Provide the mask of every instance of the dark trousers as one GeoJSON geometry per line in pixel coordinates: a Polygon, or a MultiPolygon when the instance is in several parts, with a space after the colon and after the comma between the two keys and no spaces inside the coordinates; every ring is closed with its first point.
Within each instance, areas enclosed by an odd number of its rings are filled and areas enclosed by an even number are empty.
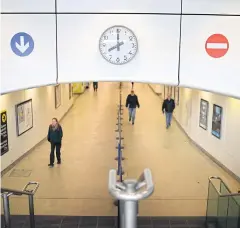
{"type": "Polygon", "coordinates": [[[55,150],[56,147],[56,155],[58,162],[61,162],[61,154],[60,150],[61,148],[61,144],[59,143],[51,143],[51,147],[50,160],[50,164],[54,164],[55,156],[54,152],[55,150]]]}

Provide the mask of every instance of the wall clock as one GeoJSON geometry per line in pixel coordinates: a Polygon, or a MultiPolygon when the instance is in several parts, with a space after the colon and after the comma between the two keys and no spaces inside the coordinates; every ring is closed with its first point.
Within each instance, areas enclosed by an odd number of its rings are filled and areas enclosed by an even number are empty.
{"type": "Polygon", "coordinates": [[[128,28],[124,26],[112,26],[104,31],[100,38],[99,42],[99,46],[100,52],[104,59],[111,63],[116,65],[120,65],[125,64],[131,61],[135,56],[137,52],[138,48],[138,44],[137,39],[134,33],[128,28]]]}

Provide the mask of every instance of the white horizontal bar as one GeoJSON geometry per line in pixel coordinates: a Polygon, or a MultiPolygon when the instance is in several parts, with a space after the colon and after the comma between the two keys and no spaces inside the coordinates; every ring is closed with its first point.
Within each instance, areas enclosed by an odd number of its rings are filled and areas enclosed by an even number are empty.
{"type": "Polygon", "coordinates": [[[226,43],[207,43],[207,48],[210,49],[227,49],[228,48],[228,44],[226,43]]]}

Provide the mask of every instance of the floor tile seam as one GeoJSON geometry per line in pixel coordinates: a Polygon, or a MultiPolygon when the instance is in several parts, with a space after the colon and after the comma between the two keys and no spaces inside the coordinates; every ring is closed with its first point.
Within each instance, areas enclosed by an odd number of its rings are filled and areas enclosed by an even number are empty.
{"type": "Polygon", "coordinates": [[[100,227],[99,226],[99,216],[97,216],[97,221],[96,228],[100,227]]]}
{"type": "Polygon", "coordinates": [[[65,217],[64,216],[61,220],[59,228],[61,228],[65,217]]]}
{"type": "Polygon", "coordinates": [[[78,228],[80,228],[82,221],[82,217],[80,216],[78,223],[78,228]]]}

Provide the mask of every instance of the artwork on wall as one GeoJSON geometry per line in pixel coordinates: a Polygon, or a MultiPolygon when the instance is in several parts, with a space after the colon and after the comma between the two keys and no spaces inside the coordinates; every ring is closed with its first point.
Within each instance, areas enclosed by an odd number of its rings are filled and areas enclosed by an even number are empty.
{"type": "Polygon", "coordinates": [[[174,90],[174,96],[175,104],[178,105],[179,105],[179,87],[175,87],[174,90]]]}
{"type": "Polygon", "coordinates": [[[60,84],[56,86],[55,87],[55,108],[57,109],[61,104],[61,85],[60,84]]]}
{"type": "Polygon", "coordinates": [[[16,105],[16,113],[17,131],[17,135],[19,136],[26,132],[32,128],[33,128],[33,116],[32,103],[32,99],[30,99],[28,100],[23,102],[16,105]]]}
{"type": "Polygon", "coordinates": [[[221,136],[221,130],[222,114],[222,107],[219,106],[214,104],[213,107],[212,125],[212,135],[213,135],[218,138],[222,137],[221,136]]]}
{"type": "Polygon", "coordinates": [[[171,86],[164,86],[164,99],[167,99],[168,94],[172,94],[170,95],[173,96],[173,87],[171,86]]]}
{"type": "Polygon", "coordinates": [[[69,101],[72,97],[73,91],[71,82],[69,85],[69,101]]]}
{"type": "Polygon", "coordinates": [[[205,130],[207,130],[208,124],[208,113],[209,105],[208,101],[207,101],[203,99],[201,99],[200,102],[200,111],[199,122],[199,126],[205,130]]]}
{"type": "Polygon", "coordinates": [[[5,110],[3,111],[1,111],[1,156],[8,152],[9,150],[8,136],[7,119],[7,111],[5,110]]]}

